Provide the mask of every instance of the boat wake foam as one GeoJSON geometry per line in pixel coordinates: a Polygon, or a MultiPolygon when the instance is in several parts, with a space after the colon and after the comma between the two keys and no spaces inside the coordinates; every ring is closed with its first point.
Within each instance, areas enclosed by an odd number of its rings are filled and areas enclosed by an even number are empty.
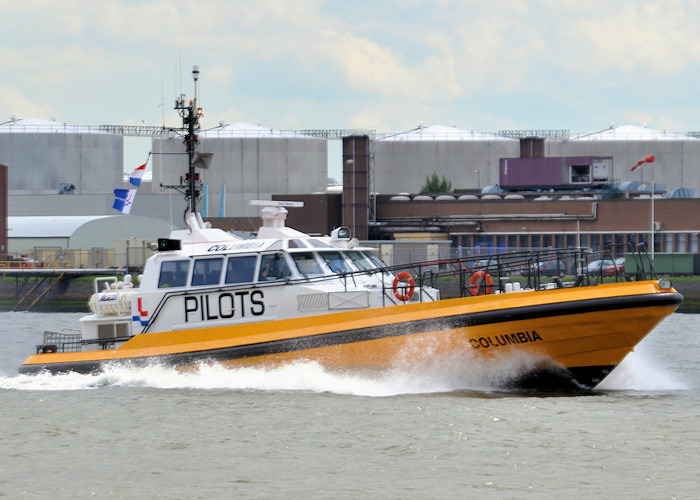
{"type": "Polygon", "coordinates": [[[300,391],[381,397],[405,394],[449,392],[463,390],[487,391],[497,389],[501,380],[509,378],[507,373],[485,373],[449,370],[427,367],[421,370],[400,368],[371,373],[331,371],[314,362],[296,362],[271,368],[229,368],[216,364],[202,364],[190,371],[180,371],[170,367],[156,365],[140,368],[113,366],[95,375],[70,373],[52,375],[47,373],[0,378],[0,389],[50,391],[95,389],[107,386],[144,387],[167,389],[198,389],[207,390],[220,389],[240,391],[300,391]]]}
{"type": "Polygon", "coordinates": [[[620,390],[651,391],[682,390],[687,390],[692,388],[676,376],[666,371],[661,368],[640,352],[631,352],[616,369],[598,385],[596,389],[609,391],[620,390]]]}
{"type": "MultiPolygon", "coordinates": [[[[463,352],[448,359],[442,358],[418,365],[406,365],[375,372],[331,371],[314,362],[297,362],[269,368],[231,368],[216,364],[201,364],[192,370],[181,371],[171,367],[156,365],[138,368],[123,366],[113,366],[96,375],[71,373],[52,375],[47,373],[0,378],[0,389],[40,391],[58,391],[96,389],[107,386],[126,387],[143,387],[165,389],[187,389],[249,391],[300,391],[376,397],[384,397],[408,394],[466,392],[484,393],[508,391],[519,380],[537,366],[540,360],[527,357],[500,359],[494,363],[466,359],[463,352]]],[[[643,391],[688,389],[684,384],[645,360],[643,356],[632,354],[598,388],[605,390],[634,390],[643,391]]]]}

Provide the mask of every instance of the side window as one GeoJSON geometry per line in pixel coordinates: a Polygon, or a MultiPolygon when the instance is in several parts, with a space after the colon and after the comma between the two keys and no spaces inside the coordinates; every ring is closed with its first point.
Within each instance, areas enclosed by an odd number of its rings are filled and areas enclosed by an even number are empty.
{"type": "Polygon", "coordinates": [[[272,281],[282,279],[289,277],[291,273],[283,255],[279,253],[275,254],[262,255],[260,270],[258,277],[258,281],[272,281]]]}
{"type": "Polygon", "coordinates": [[[215,259],[199,259],[195,261],[192,278],[191,286],[213,285],[218,284],[220,281],[223,262],[223,258],[219,258],[215,259]]]}
{"type": "Polygon", "coordinates": [[[185,286],[189,269],[189,260],[179,260],[177,261],[166,261],[162,263],[160,273],[158,285],[159,288],[170,287],[176,287],[185,286]]]}
{"type": "Polygon", "coordinates": [[[312,252],[303,252],[301,253],[295,253],[291,254],[299,272],[304,276],[313,275],[318,275],[323,274],[323,270],[316,260],[312,252]]]}
{"type": "Polygon", "coordinates": [[[254,281],[255,271],[257,256],[253,255],[247,255],[249,256],[229,257],[226,273],[225,283],[230,284],[252,282],[254,281]]]}

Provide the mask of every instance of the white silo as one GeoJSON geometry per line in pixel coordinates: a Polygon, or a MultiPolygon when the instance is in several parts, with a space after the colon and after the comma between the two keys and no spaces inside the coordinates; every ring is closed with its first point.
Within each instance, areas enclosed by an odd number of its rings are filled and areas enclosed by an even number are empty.
{"type": "MultiPolygon", "coordinates": [[[[271,199],[271,194],[293,195],[325,191],[327,186],[328,141],[289,131],[282,131],[244,123],[234,123],[202,131],[198,134],[199,140],[198,152],[214,153],[209,168],[198,170],[207,189],[207,204],[202,209],[203,215],[210,217],[224,216],[231,217],[259,217],[259,208],[249,206],[249,201],[255,199],[271,199]],[[224,207],[220,206],[223,199],[224,207]]],[[[154,139],[152,148],[153,168],[152,193],[162,193],[160,186],[178,184],[187,171],[187,156],[183,154],[185,150],[182,137],[154,139]]]]}
{"type": "Polygon", "coordinates": [[[29,118],[19,120],[13,119],[0,125],[0,162],[9,164],[9,195],[94,194],[109,194],[123,183],[123,161],[124,155],[123,136],[107,133],[95,128],[76,126],[51,120],[29,118]]]}
{"type": "Polygon", "coordinates": [[[436,172],[439,178],[446,177],[455,189],[474,188],[498,183],[499,158],[519,155],[519,141],[509,138],[439,125],[433,125],[399,133],[377,136],[372,142],[371,148],[374,155],[374,170],[375,182],[373,190],[380,193],[418,192],[425,183],[427,177],[436,172]]]}

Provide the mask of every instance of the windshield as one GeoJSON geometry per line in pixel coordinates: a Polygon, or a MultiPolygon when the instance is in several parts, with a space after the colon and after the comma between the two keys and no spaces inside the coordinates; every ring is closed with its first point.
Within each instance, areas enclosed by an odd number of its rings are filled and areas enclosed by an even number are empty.
{"type": "Polygon", "coordinates": [[[305,276],[312,275],[319,275],[323,274],[323,270],[321,266],[314,256],[313,252],[302,252],[296,253],[297,252],[291,254],[299,273],[305,276]]]}
{"type": "Polygon", "coordinates": [[[357,269],[362,271],[375,269],[376,267],[372,261],[366,257],[364,253],[359,251],[347,251],[346,255],[352,262],[352,263],[357,269]]]}
{"type": "Polygon", "coordinates": [[[332,272],[336,273],[351,272],[355,271],[357,269],[354,269],[350,262],[346,260],[341,252],[337,251],[338,252],[321,252],[320,254],[332,272]]]}

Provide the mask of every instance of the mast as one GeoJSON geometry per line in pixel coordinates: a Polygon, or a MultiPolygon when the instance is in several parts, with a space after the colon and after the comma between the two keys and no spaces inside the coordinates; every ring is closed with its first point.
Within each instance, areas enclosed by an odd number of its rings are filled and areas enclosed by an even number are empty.
{"type": "Polygon", "coordinates": [[[175,101],[175,108],[179,113],[183,121],[182,129],[185,133],[184,141],[188,158],[188,170],[179,187],[184,189],[185,194],[185,198],[188,203],[189,209],[192,214],[197,214],[197,203],[201,195],[202,182],[198,173],[195,172],[196,161],[195,156],[196,149],[199,144],[197,134],[200,129],[199,119],[203,116],[202,108],[198,107],[198,89],[199,67],[195,64],[192,71],[194,83],[194,98],[186,102],[186,97],[184,93],[175,101]]]}

